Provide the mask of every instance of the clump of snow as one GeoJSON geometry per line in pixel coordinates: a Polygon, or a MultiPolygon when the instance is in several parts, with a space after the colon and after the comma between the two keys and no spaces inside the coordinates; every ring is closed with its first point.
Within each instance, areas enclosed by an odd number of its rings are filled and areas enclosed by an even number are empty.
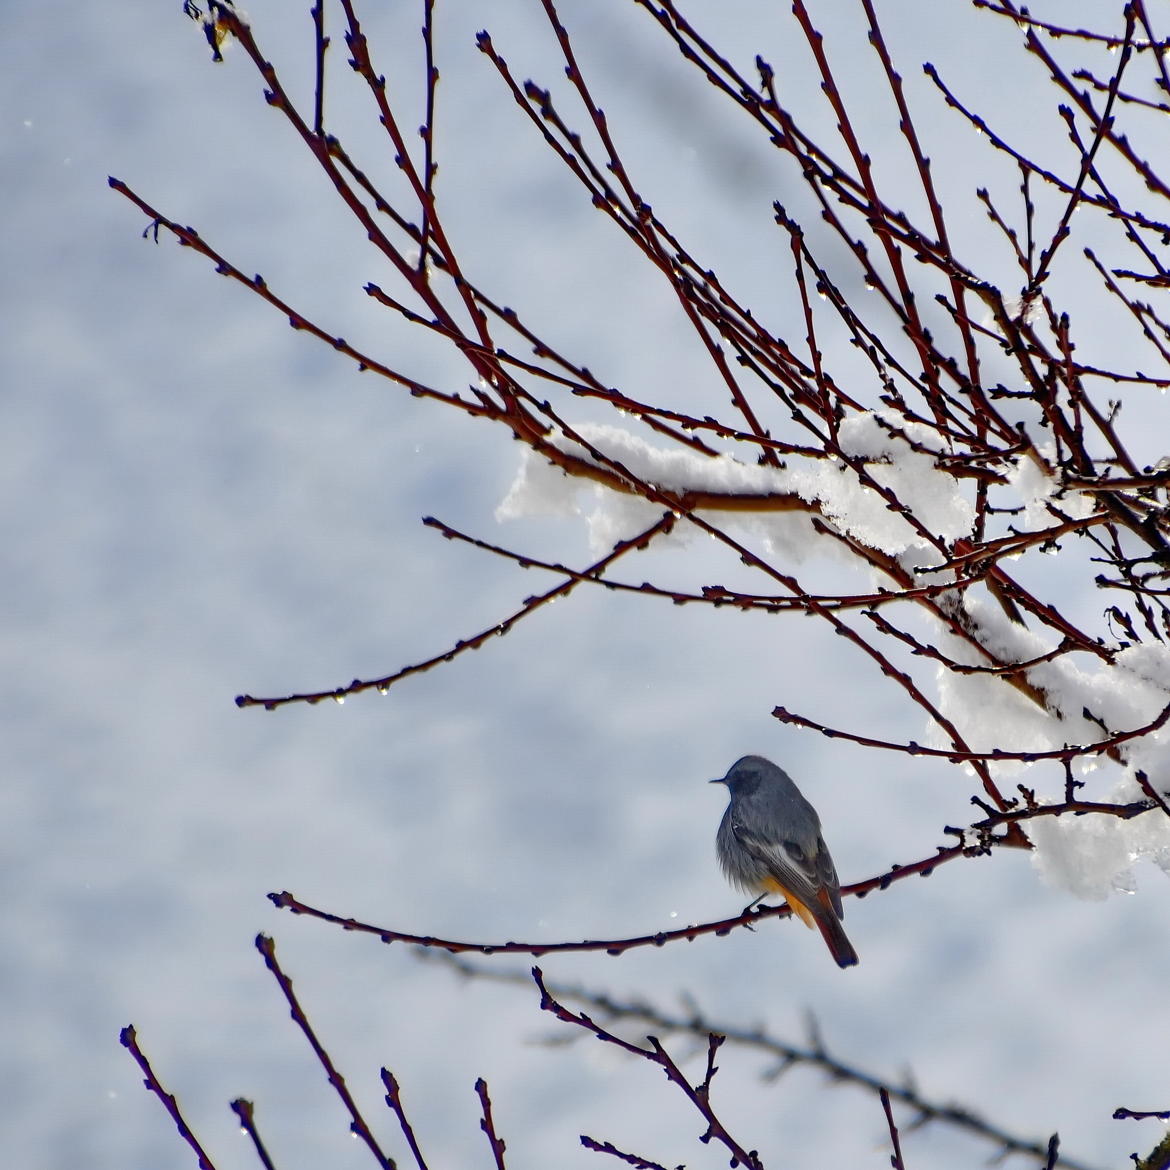
{"type": "MultiPolygon", "coordinates": [[[[927,428],[881,412],[856,414],[843,421],[839,430],[840,445],[847,454],[868,460],[869,474],[906,506],[928,531],[947,542],[971,534],[975,517],[973,503],[955,490],[954,477],[936,466],[937,440],[927,428]],[[911,443],[925,449],[915,451],[911,443]]],[[[916,544],[923,540],[916,532],[907,543],[916,544]]]]}
{"type": "MultiPolygon", "coordinates": [[[[1015,526],[1021,530],[1037,531],[1052,526],[1062,515],[1072,519],[1080,519],[1092,514],[1096,509],[1096,504],[1089,494],[1072,491],[1061,492],[1058,482],[1050,477],[1036,460],[1027,455],[1016,458],[1007,474],[1008,487],[1018,498],[1018,503],[1024,507],[1023,515],[1015,526]]],[[[1046,448],[1040,454],[1051,461],[1055,456],[1054,449],[1046,448]]]]}
{"type": "Polygon", "coordinates": [[[565,472],[546,458],[538,455],[529,447],[525,446],[515,478],[506,496],[496,509],[495,518],[500,522],[531,516],[571,516],[579,513],[577,497],[582,485],[581,481],[565,472]]]}
{"type": "MultiPolygon", "coordinates": [[[[670,448],[657,447],[629,431],[606,424],[580,424],[574,430],[586,443],[639,480],[673,492],[701,490],[729,493],[766,493],[785,491],[784,471],[743,462],[728,455],[712,457],[678,446],[670,448]]],[[[626,495],[569,475],[530,448],[524,449],[518,474],[496,514],[500,520],[535,514],[565,514],[565,502],[586,487],[597,488],[608,501],[620,501],[626,495]]],[[[607,466],[574,440],[563,436],[553,440],[557,448],[590,465],[607,466]]],[[[647,504],[653,512],[661,512],[661,505],[647,504]]]]}
{"type": "MultiPolygon", "coordinates": [[[[1170,816],[1157,809],[1126,820],[1104,815],[1044,819],[1034,822],[1027,832],[1036,847],[1032,861],[1046,882],[1084,898],[1101,898],[1113,892],[1131,892],[1137,887],[1132,865],[1141,860],[1150,860],[1170,876],[1170,816]]],[[[1062,706],[1082,701],[1116,733],[1137,729],[1156,720],[1170,701],[1170,649],[1160,645],[1137,645],[1118,652],[1113,665],[1101,664],[1096,673],[1081,673],[1075,689],[1064,693],[1062,706]]],[[[1121,745],[1128,774],[1105,800],[1114,803],[1127,803],[1149,799],[1133,777],[1135,768],[1145,773],[1155,791],[1170,796],[1170,729],[1164,726],[1121,745]]],[[[1095,740],[1105,734],[1097,727],[1095,740]]]]}
{"type": "MultiPolygon", "coordinates": [[[[1158,809],[1127,819],[1103,815],[1040,817],[1028,824],[1028,835],[1035,846],[1032,856],[1033,864],[1044,883],[1089,900],[1101,900],[1116,892],[1133,893],[1137,885],[1133,867],[1139,861],[1151,861],[1170,876],[1170,818],[1158,809]]],[[[1147,799],[1132,776],[1123,780],[1106,799],[1111,803],[1127,803],[1147,799]]]]}
{"type": "MultiPolygon", "coordinates": [[[[962,675],[940,667],[938,680],[940,710],[960,728],[971,750],[1049,751],[1100,742],[1108,736],[1096,720],[1100,719],[1116,734],[1140,728],[1154,721],[1170,702],[1170,648],[1152,643],[1122,649],[1111,663],[1088,654],[1068,655],[1029,670],[1028,679],[1042,687],[1056,716],[998,677],[986,674],[962,675]]],[[[1170,817],[1156,809],[1127,820],[1107,815],[1043,817],[1027,822],[1024,829],[1035,847],[1032,861],[1043,881],[1081,898],[1094,899],[1136,890],[1135,862],[1151,860],[1170,876],[1170,817]]],[[[1044,638],[1009,620],[994,602],[966,593],[962,603],[982,641],[1002,661],[1025,661],[1051,648],[1044,638]]],[[[1132,775],[1135,768],[1147,773],[1157,791],[1170,791],[1170,728],[1161,728],[1121,745],[1129,772],[1111,794],[1080,795],[1107,803],[1129,803],[1148,799],[1132,775]]],[[[980,662],[977,651],[956,637],[939,641],[950,657],[967,664],[980,662]]],[[[1075,760],[1074,774],[1082,779],[1113,765],[1103,752],[1075,760]]],[[[995,779],[1017,778],[1035,766],[1025,761],[1003,760],[989,765],[995,779]]],[[[928,738],[933,747],[952,747],[940,729],[932,725],[928,738]]]]}
{"type": "MultiPolygon", "coordinates": [[[[583,423],[575,429],[581,439],[636,478],[672,492],[705,491],[729,494],[790,494],[817,505],[824,516],[856,539],[894,556],[918,549],[914,565],[935,559],[930,541],[901,515],[848,464],[834,460],[788,457],[781,469],[741,461],[728,454],[712,457],[681,447],[659,447],[632,433],[611,425],[583,423]]],[[[955,490],[952,477],[935,467],[932,454],[915,450],[906,439],[926,445],[931,432],[898,421],[899,431],[882,415],[863,413],[844,420],[839,431],[842,451],[866,463],[866,473],[909,508],[927,531],[946,541],[971,532],[973,505],[955,490]]],[[[537,514],[565,515],[575,512],[587,516],[593,548],[604,551],[650,524],[662,507],[566,474],[529,448],[525,450],[517,476],[495,515],[502,520],[537,514]],[[590,491],[595,507],[588,513],[577,505],[578,494],[590,491]]],[[[801,542],[808,537],[807,517],[776,513],[766,516],[769,535],[787,548],[795,524],[801,542]]],[[[559,448],[588,463],[599,464],[588,449],[564,436],[555,441],[559,448]]],[[[755,529],[763,513],[742,516],[755,529]]]]}
{"type": "MultiPolygon", "coordinates": [[[[651,525],[664,511],[663,505],[569,474],[530,448],[525,448],[515,480],[495,513],[500,521],[531,515],[580,515],[586,523],[591,549],[598,554],[608,552],[618,541],[630,538],[651,525]]],[[[618,427],[599,424],[582,424],[574,429],[581,439],[639,480],[676,493],[699,490],[729,494],[792,493],[788,471],[744,462],[729,455],[711,457],[682,447],[662,448],[618,427]]],[[[765,539],[769,553],[779,550],[796,561],[807,553],[811,532],[809,516],[794,512],[781,514],[741,514],[741,526],[765,539]]],[[[564,436],[555,445],[586,463],[600,465],[589,450],[564,436]]],[[[677,543],[696,535],[692,527],[678,526],[669,542],[677,543]]]]}
{"type": "MultiPolygon", "coordinates": [[[[1009,745],[1020,751],[1042,750],[1101,740],[1105,734],[1097,720],[1102,720],[1115,732],[1135,729],[1153,721],[1170,700],[1170,647],[1153,644],[1132,646],[1116,652],[1111,662],[1087,653],[1067,654],[1028,669],[1028,680],[1042,688],[1057,719],[1003,679],[991,674],[959,675],[943,667],[939,670],[940,702],[945,713],[962,728],[970,728],[982,751],[1009,745]],[[1096,719],[1083,716],[1087,707],[1096,719]]],[[[962,608],[980,641],[1001,662],[1023,662],[1041,656],[1055,647],[1051,635],[1041,635],[1009,619],[997,602],[968,590],[963,595],[962,608]]],[[[986,665],[986,661],[969,643],[953,635],[940,638],[939,646],[951,658],[966,665],[986,665]]],[[[1141,746],[1157,746],[1157,737],[1146,737],[1141,746]]],[[[1134,766],[1146,766],[1132,758],[1134,766]]]]}
{"type": "MultiPolygon", "coordinates": [[[[581,515],[586,522],[591,549],[599,555],[650,526],[664,512],[664,506],[567,473],[531,448],[525,448],[517,475],[495,515],[501,521],[532,515],[581,515]],[[580,500],[589,499],[593,506],[587,509],[580,500]]],[[[609,424],[582,424],[574,429],[581,439],[638,480],[672,492],[701,490],[731,494],[767,494],[787,491],[782,470],[745,463],[728,455],[712,457],[680,447],[658,448],[641,437],[609,424]]],[[[556,441],[558,448],[593,466],[609,466],[594,458],[589,450],[565,436],[556,441]]],[[[694,534],[681,527],[675,530],[673,540],[678,542],[694,534]]]]}
{"type": "Polygon", "coordinates": [[[1038,818],[1029,826],[1028,835],[1035,846],[1032,856],[1033,864],[1044,883],[1087,900],[1102,900],[1117,892],[1132,893],[1137,888],[1132,868],[1135,857],[1125,836],[1125,823],[1114,817],[1094,816],[1077,818],[1067,815],[1038,818]]]}
{"type": "Polygon", "coordinates": [[[1157,692],[1165,695],[1170,693],[1170,647],[1163,644],[1152,643],[1133,645],[1119,652],[1115,659],[1115,667],[1123,675],[1146,684],[1157,692]]]}

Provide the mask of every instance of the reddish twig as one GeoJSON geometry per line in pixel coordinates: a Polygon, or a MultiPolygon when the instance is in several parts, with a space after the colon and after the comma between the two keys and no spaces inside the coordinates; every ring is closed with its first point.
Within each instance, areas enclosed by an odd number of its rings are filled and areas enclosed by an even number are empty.
{"type": "Polygon", "coordinates": [[[573,576],[542,594],[527,599],[520,608],[507,617],[467,639],[461,639],[448,650],[415,664],[402,668],[393,674],[370,680],[355,680],[345,686],[325,691],[296,693],[280,697],[237,696],[235,701],[238,707],[261,706],[270,711],[289,704],[303,702],[311,705],[329,699],[342,703],[349,696],[373,689],[385,695],[391,686],[405,678],[424,672],[465,652],[478,649],[494,637],[504,635],[519,622],[540,608],[570,593],[581,581],[598,573],[631,550],[644,548],[657,536],[670,531],[676,521],[668,513],[638,536],[618,543],[611,552],[577,576],[573,576]]]}
{"type": "Polygon", "coordinates": [[[199,1170],[216,1170],[215,1166],[181,1113],[176,1097],[166,1090],[155,1074],[149,1060],[139,1046],[134,1025],[123,1027],[120,1033],[120,1042],[130,1053],[144,1075],[144,1085],[161,1103],[173,1122],[180,1136],[196,1155],[199,1170]]]}
{"type": "Polygon", "coordinates": [[[1034,763],[1045,760],[1063,761],[1085,756],[1108,753],[1122,744],[1145,736],[1161,728],[1170,718],[1170,703],[1153,720],[1132,730],[1118,733],[1096,742],[1059,749],[1034,751],[1017,751],[994,749],[988,752],[958,752],[951,749],[925,747],[913,741],[902,743],[891,742],[832,728],[791,712],[782,707],[773,708],[772,715],[780,721],[815,731],[829,738],[839,738],[865,746],[904,753],[908,755],[943,758],[956,763],[990,762],[1015,760],[1034,763]]]}
{"type": "Polygon", "coordinates": [[[1152,803],[1168,816],[1170,816],[1170,806],[1164,794],[1158,792],[1150,782],[1146,773],[1140,769],[1136,769],[1134,775],[1139,786],[1152,803]]]}
{"type": "Polygon", "coordinates": [[[492,1106],[488,1091],[487,1083],[482,1077],[476,1080],[475,1089],[481,1103],[482,1117],[480,1125],[488,1140],[489,1144],[497,1170],[506,1170],[504,1159],[506,1144],[496,1133],[492,1112],[492,1106]]]}
{"type": "Polygon", "coordinates": [[[412,396],[432,399],[474,416],[494,416],[500,413],[480,402],[475,402],[431,388],[394,370],[348,344],[344,338],[333,335],[304,316],[275,294],[259,274],[250,277],[230,263],[192,228],[183,226],[163,216],[122,181],[111,176],[107,184],[131,201],[151,219],[149,231],[164,228],[176,237],[180,244],[190,248],[213,262],[217,273],[235,280],[259,296],[284,316],[293,329],[305,331],[352,360],[361,371],[371,371],[409,390],[412,396]]]}
{"type": "Polygon", "coordinates": [[[238,1118],[241,1127],[251,1140],[256,1154],[265,1170],[275,1170],[275,1166],[259,1134],[254,1115],[254,1106],[252,1102],[243,1098],[238,1098],[231,1102],[231,1108],[238,1118]]]}
{"type": "Polygon", "coordinates": [[[1047,1151],[1045,1162],[1045,1170],[1053,1170],[1060,1163],[1059,1154],[1059,1145],[1060,1147],[1059,1135],[1054,1133],[1050,1138],[1048,1142],[1047,1151]]]}
{"type": "MultiPolygon", "coordinates": [[[[433,517],[424,517],[422,523],[437,530],[446,538],[459,541],[513,562],[523,569],[535,568],[571,577],[583,583],[595,584],[609,591],[633,593],[664,598],[676,605],[703,603],[719,607],[726,606],[742,610],[758,609],[771,613],[786,611],[806,611],[811,601],[831,609],[870,609],[896,602],[912,601],[958,592],[980,581],[978,577],[962,578],[942,584],[854,595],[804,594],[792,597],[777,595],[756,595],[733,591],[719,585],[706,585],[697,593],[685,592],[643,582],[637,585],[621,581],[514,551],[463,532],[433,517]]],[[[996,667],[970,667],[970,672],[1012,673],[1064,653],[1069,647],[1063,645],[1049,654],[1026,663],[996,667]]]]}
{"type": "Polygon", "coordinates": [[[384,1100],[394,1114],[413,1157],[418,1170],[429,1170],[402,1103],[399,1083],[393,1073],[383,1067],[379,1072],[386,1091],[384,1100]]]}
{"type": "Polygon", "coordinates": [[[883,1086],[879,1091],[879,1095],[891,1140],[892,1152],[890,1162],[894,1170],[905,1170],[905,1165],[902,1156],[899,1132],[893,1116],[890,1095],[887,1089],[883,1086]]]}
{"type": "Polygon", "coordinates": [[[580,1141],[583,1147],[590,1150],[611,1155],[639,1170],[668,1170],[662,1164],[631,1153],[622,1151],[609,1142],[602,1142],[585,1135],[580,1135],[580,1141]]]}
{"type": "MultiPolygon", "coordinates": [[[[802,1044],[780,1039],[757,1024],[749,1028],[712,1018],[689,1000],[684,1012],[668,1012],[644,1000],[620,1000],[607,993],[546,981],[547,988],[560,1002],[577,1002],[607,1022],[617,1021],[649,1027],[659,1034],[682,1035],[705,1041],[712,1033],[724,1037],[728,1047],[742,1048],[772,1059],[762,1078],[773,1082],[793,1067],[804,1067],[824,1072],[827,1082],[852,1086],[880,1096],[883,1092],[911,1115],[911,1132],[931,1123],[950,1127],[999,1147],[999,1157],[1020,1156],[1036,1160],[1047,1159],[1048,1143],[1018,1136],[989,1121],[970,1108],[925,1097],[908,1073],[900,1083],[877,1076],[841,1058],[829,1049],[814,1018],[808,1017],[806,1039],[802,1044]]],[[[529,970],[499,970],[496,965],[476,963],[464,957],[441,952],[422,951],[419,957],[439,962],[465,977],[526,987],[532,984],[529,970]]],[[[1066,1170],[1090,1170],[1085,1163],[1061,1155],[1056,1164],[1066,1170]]]]}
{"type": "Polygon", "coordinates": [[[745,1150],[718,1119],[710,1100],[711,1083],[718,1068],[714,1062],[715,1053],[724,1040],[713,1033],[708,1038],[708,1056],[704,1080],[697,1085],[692,1084],[658,1040],[652,1036],[647,1037],[649,1048],[643,1048],[627,1041],[603,1028],[583,1013],[575,1013],[563,1005],[549,992],[539,968],[533,968],[532,976],[541,994],[541,1007],[563,1022],[572,1024],[591,1033],[600,1040],[633,1055],[637,1055],[661,1067],[670,1081],[681,1089],[706,1122],[707,1129],[700,1139],[705,1145],[713,1139],[726,1148],[735,1162],[754,1170],[763,1170],[763,1164],[754,1150],[745,1150]]]}
{"type": "MultiPolygon", "coordinates": [[[[786,918],[792,914],[788,905],[750,907],[735,917],[620,939],[589,939],[578,941],[529,942],[525,941],[489,942],[460,940],[410,933],[349,918],[306,904],[287,891],[268,893],[269,900],[278,908],[326,922],[350,932],[372,935],[387,945],[397,942],[455,953],[496,954],[524,954],[539,958],[549,953],[602,952],[615,956],[630,950],[649,946],[660,947],[709,935],[722,936],[739,927],[753,928],[759,921],[773,917],[786,918]]],[[[896,882],[912,876],[929,876],[937,867],[961,856],[982,856],[995,846],[1019,847],[1020,842],[1012,836],[994,837],[990,831],[997,826],[1012,828],[1017,822],[1036,818],[1090,812],[1129,817],[1148,811],[1153,805],[1117,806],[1076,801],[1065,804],[993,812],[967,830],[948,827],[947,832],[962,838],[958,845],[938,846],[934,854],[909,864],[895,864],[879,875],[842,887],[841,895],[862,898],[875,891],[885,891],[896,882]],[[969,831],[976,837],[973,845],[964,838],[969,831]]]]}
{"type": "Polygon", "coordinates": [[[350,1132],[364,1143],[382,1170],[396,1170],[396,1163],[381,1148],[348,1089],[345,1081],[317,1036],[294,992],[292,981],[282,970],[277,959],[274,940],[260,933],[255,940],[255,945],[285,998],[292,1018],[310,1045],[330,1084],[350,1118],[350,1132]]]}

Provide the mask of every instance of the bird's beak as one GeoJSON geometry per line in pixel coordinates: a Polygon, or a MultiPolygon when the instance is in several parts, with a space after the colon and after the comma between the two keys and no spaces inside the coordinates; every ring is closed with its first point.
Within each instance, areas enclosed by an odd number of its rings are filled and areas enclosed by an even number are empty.
{"type": "Polygon", "coordinates": [[[718,778],[712,779],[707,782],[714,784],[726,784],[726,777],[722,778],[718,778]]]}

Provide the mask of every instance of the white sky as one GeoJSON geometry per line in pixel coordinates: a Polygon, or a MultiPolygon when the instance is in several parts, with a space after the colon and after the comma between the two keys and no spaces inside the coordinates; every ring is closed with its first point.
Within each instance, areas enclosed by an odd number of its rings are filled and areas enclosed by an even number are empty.
{"type": "MultiPolygon", "coordinates": [[[[506,437],[355,371],[171,241],[143,242],[143,218],[105,184],[113,173],[335,331],[445,389],[461,391],[470,375],[451,354],[421,344],[360,291],[390,280],[274,112],[242,53],[217,68],[177,2],[130,11],[52,2],[8,13],[0,57],[4,425],[2,429],[5,679],[0,994],[0,1146],[6,1166],[189,1165],[186,1152],[116,1039],[129,1022],[221,1169],[254,1164],[226,1103],[249,1096],[280,1167],[368,1165],[250,942],[269,931],[321,1034],[383,1135],[396,1132],[380,1106],[379,1064],[396,1072],[431,1165],[487,1164],[472,1084],[486,1077],[513,1166],[597,1164],[576,1139],[583,1132],[669,1164],[725,1165],[721,1152],[697,1144],[701,1123],[656,1071],[583,1042],[565,1049],[530,1043],[552,1031],[532,991],[462,982],[406,952],[272,911],[263,894],[284,888],[321,907],[403,929],[474,939],[617,937],[731,915],[741,902],[717,872],[713,844],[724,793],[703,784],[748,751],[782,762],[817,805],[844,883],[926,855],[969,815],[970,777],[940,762],[874,754],[783,728],[768,713],[777,704],[891,739],[920,737],[921,725],[841,643],[810,622],[736,615],[582,590],[457,663],[344,706],[237,711],[232,696],[324,687],[390,671],[481,630],[551,583],[424,530],[423,514],[539,556],[589,563],[586,524],[539,517],[496,523],[520,453],[506,437]]],[[[1110,1121],[1115,1106],[1164,1107],[1164,974],[1170,967],[1163,875],[1144,865],[1136,897],[1080,902],[1040,884],[1025,856],[966,861],[846,907],[861,967],[837,973],[818,940],[794,924],[615,959],[573,955],[543,961],[548,977],[675,1003],[687,990],[715,1021],[757,1023],[795,1041],[811,1008],[836,1055],[883,1076],[912,1069],[925,1096],[958,1102],[1035,1138],[1059,1129],[1067,1154],[1104,1165],[1155,1144],[1154,1126],[1110,1121]]],[[[662,289],[546,155],[472,43],[483,23],[518,74],[551,83],[557,73],[537,2],[444,3],[440,183],[476,278],[607,380],[645,399],[723,403],[662,289]]],[[[654,206],[754,303],[784,319],[788,244],[768,226],[790,179],[676,63],[655,67],[650,23],[629,4],[578,2],[561,6],[654,206]]],[[[724,1121],[771,1166],[888,1165],[878,1101],[801,1072],[763,1085],[757,1059],[725,1048],[716,1087],[724,1121]]],[[[986,87],[1012,38],[976,36],[984,21],[905,3],[880,6],[911,90],[924,96],[917,63],[934,58],[984,111],[1043,143],[1036,71],[986,87]]],[[[800,66],[786,6],[720,3],[732,53],[800,66]]],[[[308,8],[261,0],[248,6],[260,41],[291,79],[309,56],[308,8]]],[[[736,568],[702,546],[627,562],[619,577],[729,583],[736,568]]],[[[940,182],[961,194],[988,180],[955,118],[926,117],[940,182]]],[[[937,1127],[907,1139],[909,1165],[971,1164],[994,1151],[937,1127]]],[[[389,75],[415,82],[416,5],[392,27],[366,16],[389,75]]],[[[353,142],[380,151],[351,85],[353,142]]],[[[1165,407],[1151,408],[1147,458],[1165,441],[1165,407]]],[[[857,122],[876,135],[893,121],[862,103],[857,122]]],[[[1098,597],[1066,594],[1069,606],[1096,614],[1098,597]]],[[[870,61],[849,41],[842,62],[870,61]]]]}

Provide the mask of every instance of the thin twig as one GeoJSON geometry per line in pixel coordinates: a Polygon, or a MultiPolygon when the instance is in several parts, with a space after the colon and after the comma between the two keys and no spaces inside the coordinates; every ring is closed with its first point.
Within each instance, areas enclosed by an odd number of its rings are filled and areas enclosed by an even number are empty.
{"type": "MultiPolygon", "coordinates": [[[[1021,1137],[989,1121],[971,1109],[925,1096],[909,1077],[901,1084],[867,1072],[830,1051],[814,1020],[809,1021],[809,1034],[804,1044],[781,1040],[760,1026],[744,1027],[711,1018],[689,1000],[683,1013],[668,1012],[644,1000],[621,1000],[606,992],[596,992],[577,985],[545,982],[557,1001],[577,1003],[600,1015],[603,1022],[629,1022],[666,1035],[687,1035],[705,1042],[712,1033],[725,1038],[726,1044],[767,1055],[773,1062],[764,1077],[774,1079],[793,1067],[802,1066],[822,1070],[830,1084],[850,1085],[896,1102],[912,1116],[911,1131],[929,1123],[949,1126],[997,1146],[1003,1156],[1015,1155],[1042,1161],[1048,1157],[1048,1142],[1021,1137]]],[[[530,972],[477,963],[462,955],[420,950],[419,958],[439,963],[467,978],[524,987],[531,985],[530,972]]],[[[1093,1170],[1088,1164],[1062,1155],[1055,1164],[1065,1170],[1093,1170]]]]}
{"type": "Polygon", "coordinates": [[[381,1170],[397,1170],[395,1161],[383,1151],[348,1089],[344,1078],[337,1069],[309,1021],[294,992],[292,981],[283,971],[277,959],[274,940],[260,933],[255,940],[255,945],[285,998],[292,1018],[310,1045],[316,1058],[325,1072],[329,1083],[341,1102],[350,1119],[350,1132],[362,1141],[373,1156],[381,1170]]]}
{"type": "Polygon", "coordinates": [[[700,1140],[705,1144],[714,1139],[726,1148],[735,1162],[752,1170],[763,1170],[763,1164],[755,1150],[745,1150],[720,1121],[711,1103],[711,1083],[717,1069],[712,1061],[722,1039],[713,1034],[708,1037],[708,1061],[704,1080],[698,1085],[692,1084],[660,1042],[653,1036],[646,1037],[649,1047],[644,1048],[629,1042],[603,1028],[585,1014],[573,1012],[558,1001],[545,984],[540,968],[533,967],[532,976],[541,994],[541,1007],[563,1022],[572,1024],[592,1033],[595,1037],[632,1055],[639,1056],[661,1067],[671,1082],[678,1086],[704,1119],[707,1127],[700,1140]]]}
{"type": "Polygon", "coordinates": [[[161,1103],[171,1118],[180,1136],[196,1155],[199,1170],[216,1170],[215,1166],[183,1116],[175,1096],[167,1091],[154,1072],[149,1060],[138,1044],[136,1030],[132,1024],[120,1031],[120,1042],[130,1053],[144,1075],[144,1085],[161,1103]]]}

